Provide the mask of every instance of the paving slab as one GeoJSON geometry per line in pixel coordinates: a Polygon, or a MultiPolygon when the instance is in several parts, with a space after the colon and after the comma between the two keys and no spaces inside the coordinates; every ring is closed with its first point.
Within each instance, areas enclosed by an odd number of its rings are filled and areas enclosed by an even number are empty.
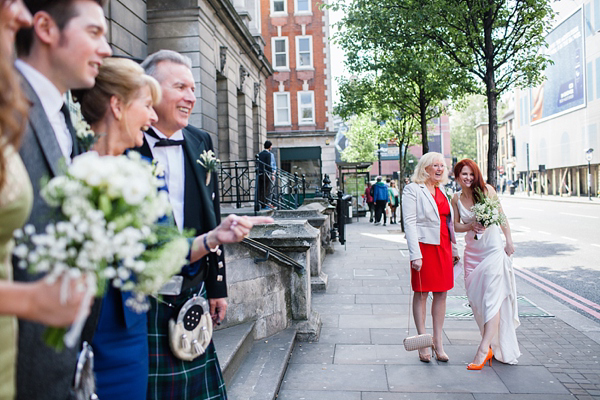
{"type": "Polygon", "coordinates": [[[357,391],[352,392],[348,391],[320,391],[298,390],[280,390],[277,400],[361,400],[361,392],[357,391]]]}
{"type": "Polygon", "coordinates": [[[403,345],[337,345],[335,349],[334,364],[407,364],[414,365],[417,356],[416,352],[407,352],[403,345]]]}
{"type": "Polygon", "coordinates": [[[568,390],[543,366],[520,366],[522,365],[511,366],[500,363],[492,363],[495,371],[505,384],[511,393],[535,394],[539,393],[556,394],[569,394],[568,390]]]}
{"type": "Polygon", "coordinates": [[[363,392],[361,400],[474,400],[473,394],[461,393],[387,393],[367,392],[363,392]]]}
{"type": "Polygon", "coordinates": [[[350,344],[370,344],[370,333],[368,328],[357,329],[322,327],[320,336],[319,343],[350,344]]]}
{"type": "Polygon", "coordinates": [[[334,364],[334,355],[336,344],[332,343],[296,343],[290,360],[290,364],[334,364]]]}
{"type": "Polygon", "coordinates": [[[326,365],[304,364],[296,364],[293,369],[289,369],[282,383],[281,390],[316,390],[339,391],[388,391],[385,368],[383,365],[326,365]]]}
{"type": "Polygon", "coordinates": [[[369,294],[365,295],[361,294],[357,294],[355,299],[357,304],[367,303],[380,305],[381,304],[394,304],[400,306],[407,312],[408,310],[409,299],[409,295],[395,294],[369,294]]]}
{"type": "Polygon", "coordinates": [[[344,315],[340,315],[339,328],[361,328],[365,327],[374,328],[406,328],[407,324],[406,318],[402,318],[398,315],[344,315]]]}
{"type": "Polygon", "coordinates": [[[480,371],[466,371],[464,366],[445,365],[432,363],[417,365],[387,365],[386,369],[390,391],[397,392],[433,392],[446,393],[451,392],[474,393],[510,393],[507,387],[492,368],[485,368],[480,371]]]}

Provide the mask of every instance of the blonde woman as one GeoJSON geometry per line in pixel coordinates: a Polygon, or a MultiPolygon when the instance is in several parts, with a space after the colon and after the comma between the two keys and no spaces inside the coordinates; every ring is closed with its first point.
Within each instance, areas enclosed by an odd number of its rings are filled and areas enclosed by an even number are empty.
{"type": "MultiPolygon", "coordinates": [[[[434,353],[438,361],[447,362],[449,358],[443,350],[442,333],[446,307],[447,291],[453,288],[453,264],[459,261],[453,225],[452,209],[444,185],[448,179],[448,171],[442,154],[431,152],[426,154],[419,160],[412,178],[413,182],[404,188],[402,210],[404,216],[405,230],[410,257],[412,288],[414,292],[413,303],[413,313],[418,334],[426,333],[425,323],[426,317],[426,304],[428,293],[433,292],[432,312],[434,353]]],[[[428,349],[423,349],[418,351],[420,360],[427,363],[432,359],[428,349]]]]}

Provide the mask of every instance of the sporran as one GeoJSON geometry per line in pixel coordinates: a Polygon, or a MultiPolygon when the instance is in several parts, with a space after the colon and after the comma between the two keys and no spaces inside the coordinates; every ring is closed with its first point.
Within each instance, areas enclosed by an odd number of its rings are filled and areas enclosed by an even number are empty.
{"type": "Polygon", "coordinates": [[[207,300],[203,296],[195,295],[183,304],[176,319],[169,319],[169,342],[171,350],[176,357],[185,361],[191,361],[203,354],[211,341],[213,330],[213,325],[210,313],[210,308],[207,300]]]}

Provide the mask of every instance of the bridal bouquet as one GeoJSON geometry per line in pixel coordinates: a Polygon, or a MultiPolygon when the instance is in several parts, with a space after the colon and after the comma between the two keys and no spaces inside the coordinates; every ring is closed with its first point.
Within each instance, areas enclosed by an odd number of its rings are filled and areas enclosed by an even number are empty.
{"type": "MultiPolygon", "coordinates": [[[[480,192],[480,198],[483,199],[472,206],[471,210],[475,215],[476,221],[481,224],[486,228],[492,225],[503,225],[506,221],[506,217],[500,209],[500,201],[496,198],[491,198],[486,196],[480,192]]],[[[475,240],[479,239],[478,234],[475,234],[475,240]]]]}
{"type": "MultiPolygon", "coordinates": [[[[85,276],[87,283],[86,304],[82,305],[76,321],[68,332],[61,328],[48,328],[45,337],[48,344],[56,348],[73,347],[77,342],[84,324],[86,311],[94,294],[102,295],[109,284],[124,291],[131,291],[135,294],[129,300],[127,306],[138,312],[146,311],[149,306],[145,296],[154,293],[186,264],[189,247],[187,239],[174,228],[156,223],[171,210],[167,193],[158,189],[164,185],[156,175],[156,168],[135,152],[120,156],[100,156],[92,151],[75,158],[64,176],[58,176],[50,180],[42,189],[41,195],[50,206],[58,208],[62,217],[60,221],[48,224],[44,232],[38,233],[30,225],[15,234],[17,244],[13,253],[20,258],[19,267],[28,269],[34,273],[44,273],[50,282],[60,278],[67,279],[85,276]]],[[[68,284],[63,284],[64,290],[61,296],[66,301],[68,284]]]]}

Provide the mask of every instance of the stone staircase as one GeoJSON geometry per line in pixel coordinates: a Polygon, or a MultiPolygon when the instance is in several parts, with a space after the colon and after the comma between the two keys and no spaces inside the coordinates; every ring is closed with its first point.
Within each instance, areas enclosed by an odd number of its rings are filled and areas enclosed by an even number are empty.
{"type": "Polygon", "coordinates": [[[296,340],[296,328],[285,329],[271,336],[255,341],[253,337],[254,322],[247,322],[239,325],[215,331],[213,338],[221,365],[229,399],[234,400],[267,400],[276,399],[283,378],[296,340]]]}

